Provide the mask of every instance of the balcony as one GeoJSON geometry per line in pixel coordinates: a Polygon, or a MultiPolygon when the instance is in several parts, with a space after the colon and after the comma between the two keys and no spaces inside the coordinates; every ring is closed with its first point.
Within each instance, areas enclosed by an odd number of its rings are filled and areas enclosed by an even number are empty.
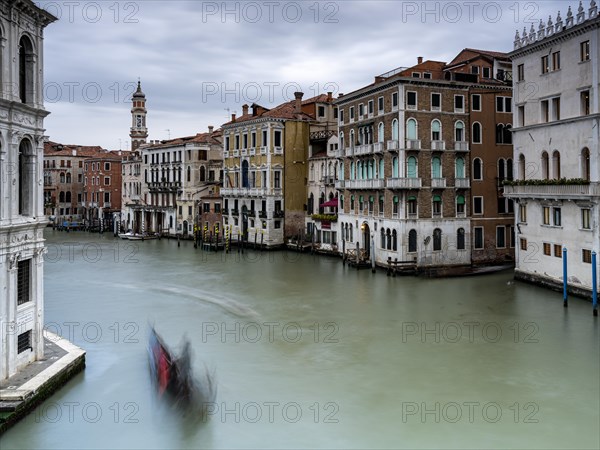
{"type": "Polygon", "coordinates": [[[354,155],[365,155],[372,154],[373,152],[373,144],[363,144],[365,145],[360,145],[354,148],[354,155]]]}
{"type": "Polygon", "coordinates": [[[431,183],[431,187],[434,189],[441,189],[446,188],[446,178],[432,178],[431,183]]]}
{"type": "Polygon", "coordinates": [[[445,150],[445,141],[431,141],[431,149],[435,151],[441,151],[445,150]]]}
{"type": "Polygon", "coordinates": [[[103,204],[103,208],[111,208],[111,203],[109,202],[104,202],[103,204]]]}
{"type": "Polygon", "coordinates": [[[334,185],[336,181],[334,176],[325,176],[321,178],[321,183],[327,185],[334,185]]]}
{"type": "Polygon", "coordinates": [[[233,150],[233,155],[234,157],[238,157],[239,155],[239,151],[240,150],[237,149],[233,150]]]}
{"type": "Polygon", "coordinates": [[[399,144],[398,140],[391,140],[387,141],[387,150],[390,151],[397,151],[399,148],[399,144]]]}
{"type": "Polygon", "coordinates": [[[239,209],[232,209],[231,212],[232,215],[235,216],[239,216],[239,209]]]}
{"type": "Polygon", "coordinates": [[[385,184],[383,179],[372,179],[370,180],[345,180],[345,187],[348,189],[383,189],[385,184]]]}
{"type": "Polygon", "coordinates": [[[470,189],[470,179],[466,178],[456,178],[455,181],[455,188],[460,189],[470,189]]]}
{"type": "Polygon", "coordinates": [[[422,186],[422,178],[388,178],[386,181],[386,188],[391,189],[420,189],[422,186]]]}
{"type": "Polygon", "coordinates": [[[267,148],[266,146],[262,146],[261,148],[260,146],[260,154],[262,155],[266,155],[267,153],[267,148]]]}
{"type": "Polygon", "coordinates": [[[335,157],[338,158],[343,158],[345,155],[344,149],[338,149],[336,150],[335,151],[335,157]]]}
{"type": "Polygon", "coordinates": [[[262,218],[266,219],[267,217],[267,212],[265,211],[259,211],[259,218],[262,218]]]}
{"type": "Polygon", "coordinates": [[[283,210],[275,210],[273,214],[273,217],[276,218],[283,218],[284,216],[285,215],[283,210]]]}
{"type": "Polygon", "coordinates": [[[223,153],[223,157],[226,158],[230,157],[229,156],[229,153],[231,153],[227,150],[226,149],[223,153]]]}
{"type": "Polygon", "coordinates": [[[504,196],[511,198],[529,198],[552,199],[588,199],[592,196],[600,196],[600,183],[595,182],[588,185],[536,185],[514,186],[504,186],[504,196]]]}
{"type": "Polygon", "coordinates": [[[335,188],[339,190],[341,190],[345,189],[345,180],[336,180],[335,183],[335,188]]]}
{"type": "Polygon", "coordinates": [[[458,152],[468,152],[469,150],[469,143],[465,141],[455,141],[454,144],[454,150],[458,152]]]}
{"type": "Polygon", "coordinates": [[[283,153],[283,147],[276,147],[278,146],[274,147],[274,154],[277,155],[282,155],[283,153]]]}
{"type": "Polygon", "coordinates": [[[346,147],[345,150],[345,155],[346,157],[350,157],[353,156],[354,152],[354,148],[352,147],[346,147]]]}
{"type": "Polygon", "coordinates": [[[384,149],[384,143],[382,142],[378,142],[373,144],[373,152],[376,153],[383,153],[384,149]]]}
{"type": "Polygon", "coordinates": [[[409,150],[420,150],[421,148],[421,140],[407,139],[406,142],[406,149],[409,150]]]}
{"type": "Polygon", "coordinates": [[[249,155],[252,156],[256,155],[256,148],[254,147],[249,149],[249,155]]]}
{"type": "Polygon", "coordinates": [[[247,156],[248,154],[248,150],[244,148],[245,149],[241,149],[241,156],[247,156]]]}

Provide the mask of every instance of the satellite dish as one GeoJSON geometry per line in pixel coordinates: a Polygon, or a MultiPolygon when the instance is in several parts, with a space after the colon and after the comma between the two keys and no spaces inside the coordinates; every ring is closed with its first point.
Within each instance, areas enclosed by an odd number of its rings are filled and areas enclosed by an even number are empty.
{"type": "Polygon", "coordinates": [[[428,245],[431,239],[430,235],[429,237],[428,235],[424,240],[424,244],[427,245],[428,245]]]}

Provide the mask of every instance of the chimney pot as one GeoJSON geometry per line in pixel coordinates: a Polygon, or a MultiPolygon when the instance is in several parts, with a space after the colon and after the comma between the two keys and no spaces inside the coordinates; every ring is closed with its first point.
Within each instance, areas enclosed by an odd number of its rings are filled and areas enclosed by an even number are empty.
{"type": "Polygon", "coordinates": [[[249,105],[245,104],[242,106],[243,114],[243,115],[247,115],[248,113],[248,106],[249,105]]]}
{"type": "Polygon", "coordinates": [[[231,116],[231,121],[234,122],[235,122],[236,118],[236,114],[234,113],[232,113],[231,116]]]}
{"type": "Polygon", "coordinates": [[[333,98],[332,96],[332,92],[330,91],[328,92],[327,93],[327,101],[330,102],[331,102],[333,98]]]}
{"type": "Polygon", "coordinates": [[[294,93],[295,99],[295,108],[294,113],[301,113],[301,105],[303,94],[302,92],[296,92],[294,93]]]}
{"type": "Polygon", "coordinates": [[[208,127],[208,131],[211,135],[213,132],[214,127],[211,125],[209,125],[208,127]]]}
{"type": "Polygon", "coordinates": [[[423,62],[423,58],[424,57],[420,56],[416,59],[418,60],[418,64],[422,64],[423,62]]]}

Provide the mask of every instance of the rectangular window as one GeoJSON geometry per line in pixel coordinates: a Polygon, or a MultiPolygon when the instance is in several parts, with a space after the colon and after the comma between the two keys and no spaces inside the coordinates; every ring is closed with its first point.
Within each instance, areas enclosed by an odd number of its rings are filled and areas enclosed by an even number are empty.
{"type": "Polygon", "coordinates": [[[378,100],[378,112],[384,112],[384,97],[379,97],[378,100]]]}
{"type": "Polygon", "coordinates": [[[245,149],[248,148],[248,136],[246,132],[244,135],[243,133],[243,147],[241,148],[245,149]]]}
{"type": "Polygon", "coordinates": [[[517,81],[518,80],[519,82],[525,80],[524,69],[524,64],[520,64],[517,69],[518,77],[517,81]]]}
{"type": "Polygon", "coordinates": [[[29,330],[25,332],[18,335],[17,344],[17,346],[18,354],[22,353],[28,350],[32,350],[32,342],[31,335],[32,337],[32,332],[33,331],[29,330]]]}
{"type": "Polygon", "coordinates": [[[325,107],[323,106],[319,106],[318,109],[318,117],[320,118],[324,118],[325,116],[325,107]]]}
{"type": "Polygon", "coordinates": [[[545,123],[549,122],[549,101],[547,100],[543,100],[540,102],[541,108],[541,120],[544,124],[545,123]]]}
{"type": "Polygon", "coordinates": [[[396,92],[395,91],[392,95],[392,107],[394,108],[398,108],[398,93],[396,92]]]}
{"type": "MultiPolygon", "coordinates": [[[[241,136],[237,135],[235,137],[235,148],[236,150],[240,148],[240,137],[241,136]]],[[[164,161],[164,153],[163,155],[163,163],[164,161]]]]}
{"type": "Polygon", "coordinates": [[[548,55],[544,55],[546,56],[542,56],[541,61],[541,65],[542,65],[541,69],[541,73],[544,74],[548,73],[550,70],[549,62],[549,58],[548,55]]]}
{"type": "Polygon", "coordinates": [[[584,263],[591,264],[592,260],[592,251],[588,249],[582,249],[582,262],[584,263]]]}
{"type": "Polygon", "coordinates": [[[274,135],[274,146],[277,147],[281,147],[282,143],[282,132],[279,130],[275,130],[274,135]]]}
{"type": "Polygon", "coordinates": [[[274,228],[276,229],[280,229],[281,227],[281,221],[279,220],[275,220],[274,223],[274,228]]]}
{"type": "Polygon", "coordinates": [[[454,98],[454,108],[455,112],[463,112],[464,110],[464,96],[462,95],[455,95],[454,98]]]}
{"type": "Polygon", "coordinates": [[[472,97],[472,110],[475,111],[481,111],[481,95],[477,94],[473,94],[472,97]]]}
{"type": "Polygon", "coordinates": [[[518,107],[518,122],[521,127],[525,126],[525,106],[523,105],[519,106],[518,107]]]}
{"type": "Polygon", "coordinates": [[[192,206],[188,206],[188,216],[191,216],[192,214],[192,206]]]}
{"type": "Polygon", "coordinates": [[[421,78],[421,73],[419,72],[412,72],[412,77],[415,78],[421,78]]]}
{"type": "Polygon", "coordinates": [[[506,234],[506,230],[504,226],[497,226],[496,229],[496,248],[505,248],[506,246],[506,238],[505,240],[506,234]]]}
{"type": "Polygon", "coordinates": [[[581,210],[582,228],[585,229],[591,229],[591,220],[590,222],[591,214],[591,210],[589,209],[583,209],[581,210]]]}
{"type": "Polygon", "coordinates": [[[432,78],[432,74],[428,72],[424,72],[426,73],[423,73],[423,78],[426,79],[430,79],[432,78]]]}
{"type": "Polygon", "coordinates": [[[274,188],[278,189],[281,188],[281,171],[277,170],[275,171],[274,172],[274,188]]]}
{"type": "Polygon", "coordinates": [[[214,212],[218,214],[219,213],[221,213],[221,204],[219,203],[215,203],[214,206],[214,212]]]}
{"type": "Polygon", "coordinates": [[[349,110],[349,117],[352,122],[354,119],[354,107],[350,107],[349,110]]]}
{"type": "Polygon", "coordinates": [[[30,294],[31,264],[31,259],[19,261],[17,267],[17,306],[28,302],[31,300],[30,294]]]}
{"type": "Polygon", "coordinates": [[[523,238],[521,238],[520,241],[520,249],[523,251],[527,251],[528,246],[527,239],[523,238]]]}
{"type": "Polygon", "coordinates": [[[268,130],[262,130],[262,144],[260,144],[264,147],[268,146],[268,130]]]}
{"type": "Polygon", "coordinates": [[[104,195],[104,201],[105,203],[109,203],[110,201],[110,192],[105,192],[104,195]]]}
{"type": "Polygon", "coordinates": [[[480,70],[479,66],[471,66],[471,74],[474,74],[478,75],[480,71],[479,68],[480,70]]]}
{"type": "Polygon", "coordinates": [[[590,59],[590,41],[588,40],[589,41],[585,41],[580,44],[580,58],[581,62],[589,61],[590,59]]]}
{"type": "Polygon", "coordinates": [[[561,116],[560,105],[560,97],[557,97],[552,99],[552,121],[556,121],[560,120],[561,116]]]}
{"type": "Polygon", "coordinates": [[[543,224],[546,225],[550,225],[550,207],[543,207],[543,224]]]}
{"type": "Polygon", "coordinates": [[[473,214],[478,215],[482,215],[483,213],[483,197],[479,196],[480,197],[473,197],[473,214]]]}
{"type": "Polygon", "coordinates": [[[549,243],[543,243],[543,251],[544,255],[549,256],[551,256],[551,244],[549,243]]]}
{"type": "Polygon", "coordinates": [[[109,171],[111,166],[110,167],[110,163],[109,162],[105,162],[104,166],[104,170],[107,171],[109,171]]]}
{"type": "Polygon", "coordinates": [[[590,113],[590,92],[591,91],[587,90],[586,91],[582,91],[580,94],[581,104],[581,115],[589,115],[590,113]]]}
{"type": "Polygon", "coordinates": [[[526,223],[527,221],[527,206],[522,204],[523,205],[519,205],[519,222],[522,223],[526,223]]]}
{"type": "Polygon", "coordinates": [[[358,109],[359,119],[363,117],[364,113],[364,106],[362,103],[358,105],[358,109]]]}
{"type": "Polygon", "coordinates": [[[339,121],[342,125],[344,122],[344,111],[345,110],[341,109],[339,111],[339,121]]]}
{"type": "Polygon", "coordinates": [[[556,226],[561,226],[561,208],[553,208],[553,225],[556,226]]]}
{"type": "Polygon", "coordinates": [[[555,257],[562,258],[562,246],[558,244],[554,244],[554,255],[555,257]]]}
{"type": "Polygon", "coordinates": [[[83,178],[83,174],[79,173],[78,176],[78,182],[81,183],[83,178]]]}
{"type": "Polygon", "coordinates": [[[432,93],[431,96],[431,110],[436,111],[440,111],[441,109],[441,94],[437,93],[432,93]]]}
{"type": "Polygon", "coordinates": [[[484,247],[484,231],[483,227],[476,227],[472,230],[474,230],[474,249],[479,250],[483,249],[484,247]]]}
{"type": "Polygon", "coordinates": [[[374,112],[374,102],[373,100],[369,100],[368,103],[368,112],[369,114],[373,114],[374,112]]]}
{"type": "Polygon", "coordinates": [[[560,70],[560,51],[558,52],[554,52],[552,55],[552,70],[555,71],[560,70]]]}
{"type": "Polygon", "coordinates": [[[500,97],[496,97],[496,112],[512,113],[512,98],[510,97],[502,97],[498,96],[500,97]]]}
{"type": "Polygon", "coordinates": [[[408,92],[407,93],[407,109],[414,110],[418,109],[417,108],[417,93],[415,92],[410,91],[408,92]]]}
{"type": "Polygon", "coordinates": [[[105,186],[109,186],[110,184],[110,177],[104,177],[104,184],[105,186]]]}
{"type": "Polygon", "coordinates": [[[483,70],[483,78],[489,79],[490,77],[491,79],[491,68],[489,67],[484,67],[483,70]]]}

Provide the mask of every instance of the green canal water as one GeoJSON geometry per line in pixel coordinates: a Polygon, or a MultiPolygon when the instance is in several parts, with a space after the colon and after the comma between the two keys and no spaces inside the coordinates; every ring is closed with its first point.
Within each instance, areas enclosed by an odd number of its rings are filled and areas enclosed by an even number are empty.
{"type": "Polygon", "coordinates": [[[26,448],[494,448],[579,449],[600,447],[600,373],[598,320],[591,315],[591,303],[573,298],[568,309],[563,309],[561,294],[512,281],[511,272],[470,278],[436,279],[393,277],[344,267],[339,259],[292,253],[209,253],[193,249],[192,243],[167,240],[138,242],[118,240],[109,235],[47,231],[45,272],[45,326],[87,350],[87,369],[1,438],[1,449],[26,448]],[[146,345],[149,322],[175,347],[185,334],[193,344],[195,372],[214,371],[219,389],[207,421],[192,421],[158,400],[149,376],[146,345]]]}

